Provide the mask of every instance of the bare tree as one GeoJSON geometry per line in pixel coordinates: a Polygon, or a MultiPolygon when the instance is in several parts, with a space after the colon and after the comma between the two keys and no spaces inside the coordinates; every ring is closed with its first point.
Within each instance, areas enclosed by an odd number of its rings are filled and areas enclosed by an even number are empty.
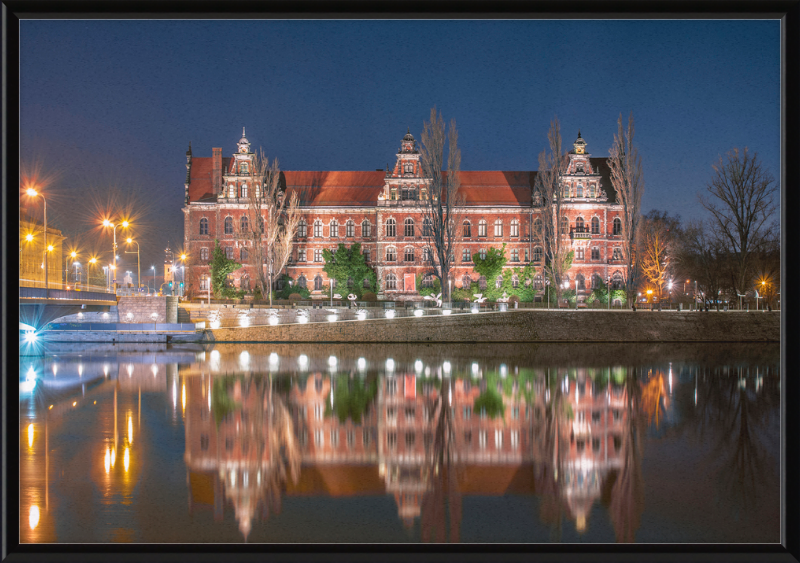
{"type": "Polygon", "coordinates": [[[744,294],[750,287],[753,276],[753,253],[758,252],[767,241],[773,238],[776,225],[773,220],[776,209],[775,196],[777,189],[774,177],[759,160],[757,153],[749,154],[747,147],[742,152],[735,148],[713,166],[715,173],[707,187],[707,196],[697,195],[701,205],[711,213],[715,230],[731,254],[733,268],[731,279],[732,290],[744,294]]]}
{"type": "Polygon", "coordinates": [[[718,239],[708,233],[708,229],[701,223],[692,220],[682,234],[680,245],[680,249],[675,256],[683,272],[696,280],[704,302],[715,301],[721,292],[725,277],[725,266],[727,255],[718,239]]]}
{"type": "Polygon", "coordinates": [[[449,131],[446,131],[442,116],[433,107],[431,111],[429,122],[424,122],[421,138],[422,144],[420,158],[423,174],[428,183],[428,196],[422,201],[423,209],[423,237],[429,249],[425,262],[431,269],[426,274],[431,274],[440,280],[443,298],[449,298],[448,283],[454,265],[459,243],[458,235],[466,199],[459,193],[461,153],[457,145],[458,135],[455,120],[451,120],[449,131]],[[447,169],[445,174],[444,167],[445,144],[447,147],[447,169]]]}
{"type": "Polygon", "coordinates": [[[618,119],[618,131],[615,135],[613,144],[609,152],[608,164],[611,171],[611,182],[617,194],[617,201],[622,207],[621,229],[623,258],[626,266],[626,287],[628,300],[630,301],[636,286],[637,269],[637,258],[636,239],[640,221],[641,200],[644,190],[644,183],[641,162],[638,151],[633,142],[635,130],[632,112],[629,117],[627,129],[623,128],[622,114],[618,119]]]}
{"type": "Polygon", "coordinates": [[[300,219],[298,194],[293,193],[287,198],[280,182],[280,170],[277,157],[271,163],[261,149],[253,160],[253,191],[248,200],[246,225],[239,225],[240,236],[249,242],[250,258],[262,296],[268,294],[272,306],[272,285],[291,257],[293,242],[300,219]]]}
{"type": "Polygon", "coordinates": [[[562,184],[562,179],[566,169],[567,161],[562,149],[562,142],[559,119],[553,118],[548,133],[549,154],[545,149],[538,156],[539,168],[534,183],[534,205],[540,204],[541,212],[538,232],[533,233],[534,238],[541,243],[544,250],[545,271],[555,288],[557,298],[560,303],[562,288],[562,281],[571,263],[569,233],[564,233],[561,224],[566,217],[564,203],[565,195],[562,184]]]}
{"type": "Polygon", "coordinates": [[[680,221],[679,217],[669,217],[667,213],[653,210],[643,217],[639,231],[639,240],[637,245],[640,250],[640,266],[642,274],[647,281],[658,289],[658,300],[662,298],[663,288],[672,273],[672,263],[675,241],[678,234],[680,221]]]}

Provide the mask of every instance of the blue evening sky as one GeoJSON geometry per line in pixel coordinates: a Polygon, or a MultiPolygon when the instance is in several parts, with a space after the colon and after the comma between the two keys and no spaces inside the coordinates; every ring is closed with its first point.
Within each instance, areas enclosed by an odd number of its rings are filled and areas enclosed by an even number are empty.
{"type": "MultiPolygon", "coordinates": [[[[26,21],[21,22],[21,143],[23,168],[51,178],[48,220],[70,235],[92,229],[99,209],[133,204],[139,212],[136,235],[142,242],[142,267],[162,260],[167,240],[174,249],[182,242],[185,153],[191,140],[194,156],[211,156],[211,147],[222,147],[225,155],[233,153],[243,125],[253,146],[279,158],[283,170],[375,170],[392,161],[407,126],[417,139],[433,105],[458,124],[463,170],[534,170],[552,118],[558,116],[567,149],[580,130],[593,156],[607,156],[619,115],[634,114],[646,181],[643,211],[658,208],[688,219],[703,219],[695,198],[712,174],[711,164],[729,149],[746,146],[757,152],[777,179],[780,160],[780,21],[155,21],[26,21]]],[[[96,229],[83,245],[109,244],[96,229]]]]}

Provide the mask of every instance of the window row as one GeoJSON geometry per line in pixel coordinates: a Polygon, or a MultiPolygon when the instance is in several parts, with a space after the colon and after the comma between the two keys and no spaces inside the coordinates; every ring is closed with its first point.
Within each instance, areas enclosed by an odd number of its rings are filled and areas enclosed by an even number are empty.
{"type": "MultiPolygon", "coordinates": [[[[364,447],[367,447],[375,441],[375,430],[366,428],[361,431],[361,442],[364,447]]],[[[315,447],[320,448],[325,445],[325,432],[321,429],[314,429],[314,439],[315,447]]],[[[345,438],[347,447],[350,448],[354,447],[356,442],[356,431],[351,429],[345,431],[345,438]]],[[[329,432],[330,445],[333,447],[339,447],[340,429],[331,429],[329,432]]],[[[301,444],[305,446],[305,437],[301,435],[301,444]]]]}

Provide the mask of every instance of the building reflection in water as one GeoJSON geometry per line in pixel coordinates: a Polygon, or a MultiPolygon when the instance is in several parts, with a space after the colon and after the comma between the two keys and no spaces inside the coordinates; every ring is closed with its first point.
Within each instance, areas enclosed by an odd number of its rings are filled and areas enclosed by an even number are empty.
{"type": "Polygon", "coordinates": [[[280,512],[282,495],[356,496],[389,494],[395,498],[399,518],[408,529],[419,519],[422,541],[458,542],[463,495],[537,494],[541,499],[541,520],[552,528],[554,541],[559,541],[562,520],[571,520],[579,533],[586,530],[589,512],[604,493],[618,541],[633,541],[643,508],[642,441],[648,414],[638,407],[644,398],[663,404],[663,398],[648,396],[648,388],[626,369],[521,370],[510,376],[503,365],[496,371],[469,370],[453,374],[396,371],[389,363],[384,371],[340,373],[332,363],[329,370],[277,377],[266,373],[186,377],[186,461],[190,511],[203,507],[213,508],[215,518],[222,520],[225,503],[232,506],[242,535],[246,539],[255,521],[280,512]]]}

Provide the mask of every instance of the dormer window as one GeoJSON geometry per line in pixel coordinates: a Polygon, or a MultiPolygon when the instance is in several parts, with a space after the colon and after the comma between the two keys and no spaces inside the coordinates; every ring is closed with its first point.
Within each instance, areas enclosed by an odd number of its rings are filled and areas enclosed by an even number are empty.
{"type": "Polygon", "coordinates": [[[248,174],[248,163],[244,162],[240,164],[240,174],[248,174]]]}
{"type": "Polygon", "coordinates": [[[579,173],[584,173],[584,167],[583,163],[580,163],[576,165],[576,172],[579,173]]]}
{"type": "Polygon", "coordinates": [[[414,173],[413,172],[413,164],[411,163],[408,163],[404,164],[404,172],[408,174],[414,173]]]}

